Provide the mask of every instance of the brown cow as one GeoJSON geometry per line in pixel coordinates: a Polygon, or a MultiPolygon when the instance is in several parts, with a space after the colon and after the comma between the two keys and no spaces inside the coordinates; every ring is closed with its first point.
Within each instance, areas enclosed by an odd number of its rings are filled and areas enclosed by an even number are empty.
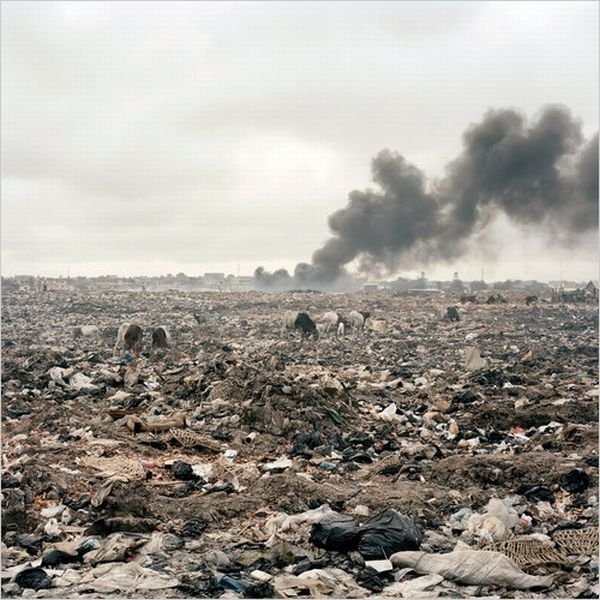
{"type": "Polygon", "coordinates": [[[127,329],[124,336],[124,352],[131,350],[135,356],[139,356],[141,352],[143,343],[143,331],[141,327],[132,323],[127,329]]]}

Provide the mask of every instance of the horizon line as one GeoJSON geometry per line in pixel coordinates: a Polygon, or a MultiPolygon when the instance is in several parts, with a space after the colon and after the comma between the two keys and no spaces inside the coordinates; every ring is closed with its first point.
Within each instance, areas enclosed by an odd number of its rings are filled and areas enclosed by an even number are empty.
{"type": "MultiPolygon", "coordinates": [[[[2,279],[8,279],[20,277],[30,277],[49,280],[65,280],[82,278],[93,279],[111,277],[118,279],[130,279],[145,278],[149,279],[172,278],[177,278],[177,275],[183,274],[187,278],[202,278],[208,275],[223,275],[224,278],[232,278],[236,279],[249,277],[255,279],[254,275],[240,275],[226,274],[223,272],[211,271],[213,272],[206,272],[202,275],[189,275],[182,272],[174,275],[169,273],[158,275],[118,275],[110,273],[99,275],[69,275],[65,276],[61,274],[55,276],[43,275],[39,275],[28,273],[17,273],[10,275],[1,274],[2,279]]],[[[486,280],[482,278],[478,279],[467,279],[459,278],[459,281],[470,282],[498,283],[512,281],[533,281],[541,283],[560,282],[566,281],[577,282],[590,281],[595,282],[600,280],[596,277],[587,275],[581,279],[577,278],[570,279],[563,277],[551,279],[538,279],[534,277],[526,279],[509,277],[505,279],[486,280]]],[[[390,283],[397,281],[401,279],[418,281],[422,279],[426,281],[441,282],[450,282],[454,279],[433,279],[426,277],[413,277],[398,275],[394,278],[390,279],[380,279],[369,281],[367,276],[362,277],[354,275],[353,278],[357,281],[362,281],[367,284],[390,283]]]]}

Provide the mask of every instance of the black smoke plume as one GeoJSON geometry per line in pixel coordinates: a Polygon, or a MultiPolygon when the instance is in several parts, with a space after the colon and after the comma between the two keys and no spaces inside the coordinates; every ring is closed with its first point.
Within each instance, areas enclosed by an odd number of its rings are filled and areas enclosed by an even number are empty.
{"type": "Polygon", "coordinates": [[[472,235],[482,231],[500,211],[516,223],[557,231],[574,241],[579,233],[598,228],[598,133],[585,144],[580,121],[573,118],[565,106],[547,106],[529,128],[524,116],[513,109],[489,110],[481,123],[469,127],[463,136],[464,151],[446,167],[446,174],[441,180],[428,183],[424,173],[400,155],[385,148],[372,161],[372,175],[379,189],[350,192],[347,206],[330,215],[328,222],[333,236],[312,256],[312,264],[297,264],[293,277],[285,269],[269,274],[260,267],[255,274],[257,284],[264,289],[317,288],[346,288],[353,281],[344,266],[357,259],[360,272],[392,272],[402,265],[410,264],[414,267],[453,259],[463,254],[472,235]]]}

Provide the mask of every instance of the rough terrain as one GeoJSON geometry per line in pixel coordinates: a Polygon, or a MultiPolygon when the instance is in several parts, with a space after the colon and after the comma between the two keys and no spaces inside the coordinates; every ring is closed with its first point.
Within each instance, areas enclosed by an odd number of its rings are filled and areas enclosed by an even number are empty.
{"type": "Polygon", "coordinates": [[[434,297],[375,292],[347,294],[303,293],[96,293],[16,291],[2,294],[2,586],[5,596],[54,597],[103,597],[116,593],[130,597],[257,597],[389,595],[399,597],[597,597],[598,545],[598,500],[598,304],[537,302],[526,306],[524,294],[506,293],[507,303],[472,302],[460,304],[457,296],[434,297]],[[503,552],[530,575],[552,575],[551,583],[518,591],[510,585],[463,583],[429,571],[367,564],[358,552],[319,549],[310,539],[311,525],[333,510],[362,522],[390,507],[411,518],[422,534],[420,550],[438,555],[465,548],[503,552]],[[308,312],[318,324],[326,311],[369,310],[365,331],[322,334],[318,341],[281,336],[281,315],[288,309],[308,312]],[[142,357],[112,352],[122,322],[140,324],[145,333],[142,357]],[[174,342],[171,350],[150,351],[151,330],[166,325],[174,342]],[[512,550],[508,540],[536,540],[529,550],[512,550]],[[459,306],[460,321],[445,320],[447,306],[459,306]],[[99,335],[74,335],[77,327],[95,325],[99,335]]]}

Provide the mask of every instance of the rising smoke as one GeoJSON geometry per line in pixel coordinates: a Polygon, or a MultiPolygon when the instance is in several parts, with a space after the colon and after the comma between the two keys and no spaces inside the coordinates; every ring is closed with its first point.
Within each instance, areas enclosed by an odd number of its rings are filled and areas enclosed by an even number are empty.
{"type": "Polygon", "coordinates": [[[510,109],[488,111],[481,123],[469,127],[463,136],[464,149],[461,155],[447,166],[445,178],[428,183],[424,173],[400,155],[384,149],[372,160],[373,180],[380,189],[350,192],[347,206],[329,216],[328,223],[333,236],[312,255],[312,264],[299,263],[291,276],[284,268],[269,274],[261,267],[254,272],[257,284],[264,289],[321,288],[344,288],[352,279],[344,266],[356,259],[361,273],[390,273],[409,262],[412,267],[451,260],[465,253],[468,241],[473,234],[482,232],[500,211],[516,223],[559,232],[566,239],[574,241],[580,233],[598,228],[598,133],[585,143],[579,121],[573,118],[565,106],[548,106],[529,128],[523,115],[510,109]]]}

